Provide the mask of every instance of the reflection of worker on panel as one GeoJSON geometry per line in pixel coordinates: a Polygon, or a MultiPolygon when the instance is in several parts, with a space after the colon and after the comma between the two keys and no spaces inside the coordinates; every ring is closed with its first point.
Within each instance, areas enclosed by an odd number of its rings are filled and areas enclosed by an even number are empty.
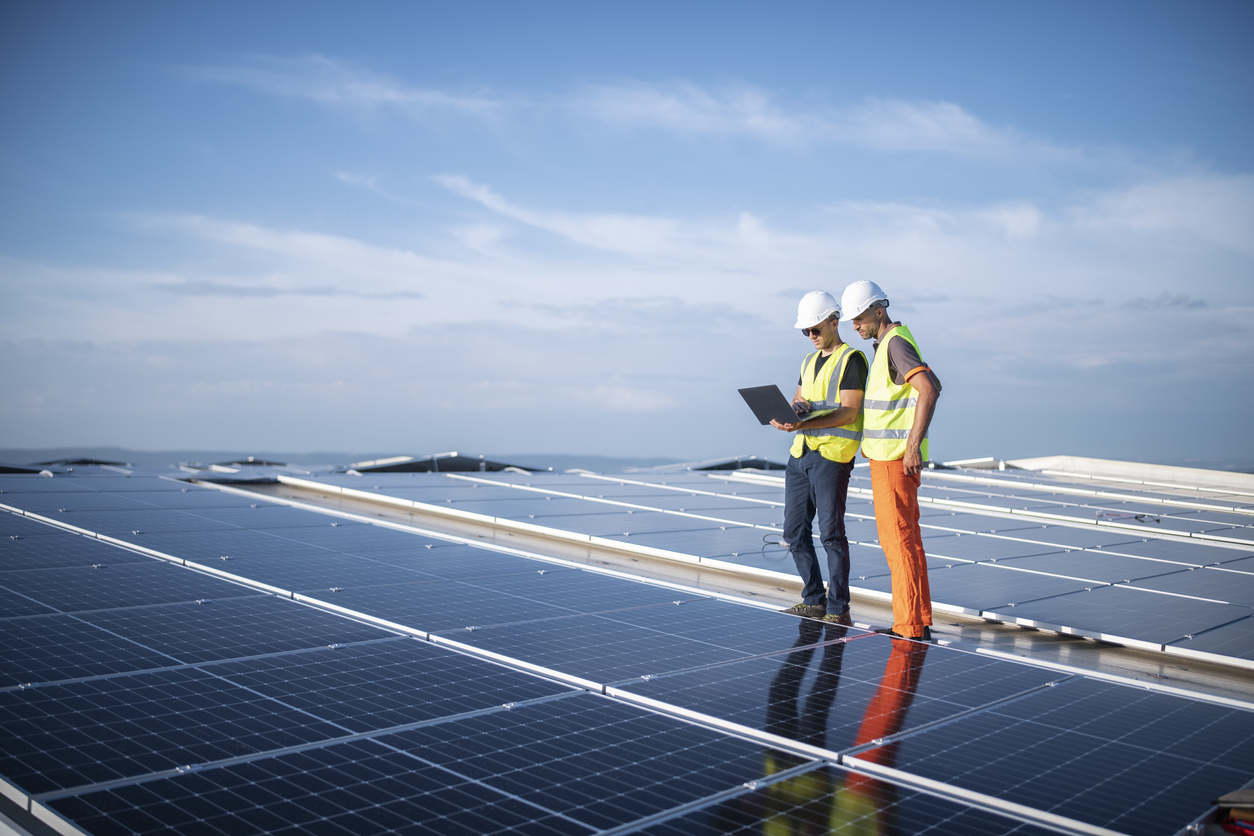
{"type": "MultiPolygon", "coordinates": [[[[919,675],[924,665],[928,645],[921,642],[894,640],[879,687],[867,706],[854,746],[861,746],[876,740],[894,735],[901,731],[918,686],[919,675]]],[[[851,821],[877,809],[877,828],[865,831],[880,834],[895,832],[895,806],[888,806],[897,799],[895,787],[868,776],[853,774],[846,779],[843,789],[836,794],[833,823],[851,821]]],[[[895,766],[897,743],[890,743],[858,755],[859,759],[888,767],[895,766]]]]}
{"type": "MultiPolygon", "coordinates": [[[[853,774],[841,782],[833,769],[817,769],[767,786],[767,810],[761,811],[764,835],[795,836],[833,832],[885,836],[896,833],[896,787],[872,777],[853,774]]],[[[828,712],[836,695],[845,643],[839,641],[825,646],[817,678],[801,710],[800,686],[816,648],[810,647],[788,654],[770,689],[766,731],[824,748],[828,712]]],[[[916,691],[928,648],[924,643],[893,640],[881,681],[864,712],[854,748],[901,732],[916,691]]],[[[897,748],[890,743],[859,755],[859,759],[893,767],[897,748]]],[[[819,642],[818,625],[803,621],[796,647],[819,642]]],[[[764,772],[769,776],[794,764],[778,763],[768,752],[764,772]]],[[[826,640],[831,641],[843,637],[842,627],[830,626],[826,640]]]]}

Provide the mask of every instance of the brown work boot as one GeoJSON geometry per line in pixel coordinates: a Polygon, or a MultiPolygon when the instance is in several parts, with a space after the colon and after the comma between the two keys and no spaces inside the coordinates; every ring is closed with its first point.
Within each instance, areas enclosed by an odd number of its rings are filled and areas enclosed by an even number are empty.
{"type": "Polygon", "coordinates": [[[823,619],[826,613],[825,605],[808,605],[802,602],[781,611],[782,612],[807,618],[819,619],[823,619]]]}
{"type": "Polygon", "coordinates": [[[850,627],[853,625],[849,609],[845,609],[844,611],[838,614],[828,613],[822,620],[827,623],[850,627]]]}

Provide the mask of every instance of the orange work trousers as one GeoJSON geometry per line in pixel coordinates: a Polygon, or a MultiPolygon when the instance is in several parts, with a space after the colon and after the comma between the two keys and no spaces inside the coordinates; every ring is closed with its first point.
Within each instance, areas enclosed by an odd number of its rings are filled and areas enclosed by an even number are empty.
{"type": "Polygon", "coordinates": [[[902,460],[888,461],[871,460],[870,465],[877,532],[891,572],[892,603],[894,622],[893,630],[903,636],[914,637],[923,635],[923,627],[932,625],[931,603],[926,560],[919,524],[919,510],[917,494],[921,479],[918,474],[911,476],[905,474],[902,460]]]}

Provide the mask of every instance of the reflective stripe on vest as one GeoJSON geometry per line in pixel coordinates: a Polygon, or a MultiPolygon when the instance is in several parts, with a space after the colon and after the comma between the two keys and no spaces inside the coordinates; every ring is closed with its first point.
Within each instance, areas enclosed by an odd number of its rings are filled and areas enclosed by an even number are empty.
{"type": "MultiPolygon", "coordinates": [[[[857,351],[843,343],[827,360],[816,376],[813,369],[821,352],[812,352],[803,360],[801,372],[801,396],[812,403],[812,412],[829,411],[841,408],[839,393],[839,383],[843,376],[849,359],[857,351]],[[833,379],[837,388],[831,391],[833,379]]],[[[807,448],[819,451],[824,457],[834,461],[845,462],[851,461],[856,454],[862,438],[863,417],[860,413],[855,421],[845,426],[802,430],[796,433],[790,451],[792,457],[801,457],[807,448]]]]}
{"type": "MultiPolygon", "coordinates": [[[[897,337],[907,340],[918,353],[918,345],[906,326],[893,327],[877,348],[869,371],[864,409],[865,425],[861,446],[862,454],[868,458],[883,461],[897,460],[904,457],[909,436],[914,422],[917,399],[914,389],[908,382],[898,385],[890,379],[888,359],[888,341],[897,337]]],[[[920,445],[920,455],[925,462],[929,457],[928,440],[925,436],[920,445]]]]}

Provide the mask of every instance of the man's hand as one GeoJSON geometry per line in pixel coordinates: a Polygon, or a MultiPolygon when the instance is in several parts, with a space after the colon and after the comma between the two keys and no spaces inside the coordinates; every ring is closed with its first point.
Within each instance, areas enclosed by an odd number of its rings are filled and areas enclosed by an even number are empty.
{"type": "Polygon", "coordinates": [[[920,452],[918,445],[912,445],[908,444],[903,460],[904,474],[911,475],[920,474],[922,467],[922,462],[920,452]]]}
{"type": "Polygon", "coordinates": [[[799,415],[803,415],[808,413],[812,410],[812,406],[811,402],[805,399],[797,398],[791,404],[794,411],[799,415]]]}
{"type": "Polygon", "coordinates": [[[786,432],[794,432],[801,428],[801,421],[790,423],[782,423],[775,419],[772,419],[770,423],[774,427],[786,432]]]}

